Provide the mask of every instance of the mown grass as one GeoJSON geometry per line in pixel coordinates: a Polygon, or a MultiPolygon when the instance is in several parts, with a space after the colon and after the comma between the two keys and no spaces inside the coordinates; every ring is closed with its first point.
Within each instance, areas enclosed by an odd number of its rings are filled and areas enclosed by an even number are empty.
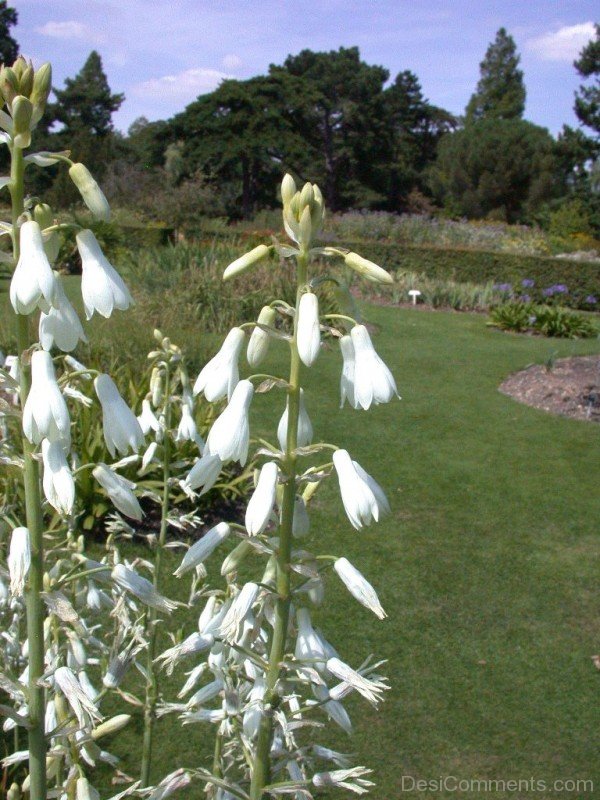
{"type": "MultiPolygon", "coordinates": [[[[375,768],[374,800],[439,797],[469,798],[469,792],[402,792],[402,775],[433,779],[443,775],[484,779],[535,778],[549,782],[569,777],[599,779],[596,755],[598,673],[590,660],[600,644],[600,619],[597,602],[599,494],[598,426],[555,417],[518,404],[496,391],[506,374],[549,358],[600,351],[598,342],[551,341],[488,330],[482,317],[368,306],[368,320],[380,327],[375,346],[396,374],[403,400],[365,412],[338,409],[339,353],[325,350],[311,371],[306,371],[307,403],[317,437],[344,446],[386,489],[394,511],[389,519],[359,533],[350,528],[342,510],[334,478],[317,496],[312,512],[315,550],[347,556],[377,587],[390,618],[380,624],[330,577],[326,601],[318,616],[325,633],[348,661],[355,665],[371,652],[387,659],[392,688],[379,712],[353,700],[349,705],[355,725],[355,736],[315,731],[315,739],[358,754],[356,762],[375,768]]],[[[175,718],[158,722],[154,775],[158,777],[179,765],[209,764],[212,730],[207,726],[180,728],[175,718]]],[[[255,431],[271,437],[283,403],[278,390],[256,398],[252,410],[255,431]]],[[[136,775],[142,719],[137,715],[129,730],[108,747],[123,757],[125,770],[136,775]]],[[[264,369],[284,370],[284,345],[278,345],[264,369]]],[[[165,625],[165,631],[195,624],[193,616],[181,614],[165,625]]],[[[182,682],[182,670],[164,685],[170,700],[182,682]]],[[[183,596],[178,582],[169,577],[165,593],[183,596]]],[[[497,792],[499,798],[531,795],[497,792]]],[[[199,797],[198,787],[185,796],[199,797]]]]}

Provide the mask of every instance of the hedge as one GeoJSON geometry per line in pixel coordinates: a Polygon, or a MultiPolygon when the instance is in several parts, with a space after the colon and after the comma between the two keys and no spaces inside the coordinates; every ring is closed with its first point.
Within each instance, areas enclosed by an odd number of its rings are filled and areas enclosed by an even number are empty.
{"type": "Polygon", "coordinates": [[[458,282],[485,283],[508,283],[519,288],[523,279],[534,280],[536,290],[540,291],[556,284],[565,284],[568,288],[568,295],[562,298],[563,302],[573,307],[590,307],[585,302],[585,298],[591,295],[596,297],[600,304],[600,261],[589,262],[496,252],[450,249],[430,247],[410,247],[378,242],[344,243],[391,272],[398,270],[423,274],[433,278],[454,280],[458,282]]]}

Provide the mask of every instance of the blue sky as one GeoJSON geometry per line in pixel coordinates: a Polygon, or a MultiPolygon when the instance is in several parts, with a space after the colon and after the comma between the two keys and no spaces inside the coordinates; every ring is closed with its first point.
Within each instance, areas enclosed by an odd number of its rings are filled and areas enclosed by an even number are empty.
{"type": "Polygon", "coordinates": [[[226,76],[242,79],[265,73],[270,63],[282,63],[286,56],[306,48],[322,51],[357,45],[365,62],[386,66],[392,77],[405,68],[416,73],[429,101],[461,114],[479,78],[479,63],[499,27],[504,26],[514,38],[521,56],[527,91],[526,118],[557,133],[564,123],[577,125],[572,109],[574,92],[580,82],[571,62],[592,35],[598,5],[588,0],[492,0],[286,0],[84,0],[14,0],[10,3],[20,14],[14,33],[23,53],[37,62],[52,61],[56,86],[77,73],[92,48],[100,51],[112,91],[124,92],[126,100],[114,119],[117,127],[124,131],[138,115],[161,120],[179,111],[200,94],[211,90],[226,76]]]}

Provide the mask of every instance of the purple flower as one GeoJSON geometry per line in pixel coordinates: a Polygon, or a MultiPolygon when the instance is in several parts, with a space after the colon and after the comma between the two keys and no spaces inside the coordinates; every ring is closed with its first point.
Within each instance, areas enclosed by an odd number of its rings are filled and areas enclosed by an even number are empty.
{"type": "Polygon", "coordinates": [[[554,294],[555,288],[556,287],[552,286],[547,288],[542,291],[543,296],[548,297],[552,296],[554,294]]]}
{"type": "Polygon", "coordinates": [[[562,284],[558,284],[553,287],[555,291],[555,293],[568,293],[568,289],[566,285],[562,284]]]}
{"type": "Polygon", "coordinates": [[[594,305],[598,302],[596,297],[593,295],[588,295],[585,299],[585,303],[587,304],[594,305]]]}
{"type": "Polygon", "coordinates": [[[523,294],[520,298],[522,302],[527,303],[531,301],[531,296],[527,294],[523,294]]]}
{"type": "Polygon", "coordinates": [[[523,288],[531,288],[535,285],[535,281],[531,279],[523,279],[521,284],[523,288]]]}
{"type": "Polygon", "coordinates": [[[500,284],[495,284],[493,285],[493,289],[501,292],[505,292],[508,293],[512,291],[512,284],[508,283],[498,283],[500,284]]]}

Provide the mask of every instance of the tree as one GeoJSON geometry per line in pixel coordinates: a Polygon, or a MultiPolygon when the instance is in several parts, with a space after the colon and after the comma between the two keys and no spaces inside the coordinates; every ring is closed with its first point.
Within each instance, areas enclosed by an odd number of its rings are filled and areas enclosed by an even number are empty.
{"type": "Polygon", "coordinates": [[[384,163],[390,163],[390,130],[386,127],[383,88],[390,74],[383,67],[369,65],[361,60],[358,48],[352,47],[329,52],[314,52],[308,49],[286,59],[283,66],[270,65],[269,75],[281,85],[285,99],[285,118],[301,147],[288,155],[299,177],[314,180],[322,186],[327,206],[333,210],[355,205],[379,204],[385,201],[382,176],[384,163]]]}
{"type": "Polygon", "coordinates": [[[437,144],[442,135],[456,128],[456,120],[451,114],[430,104],[423,96],[419,80],[415,74],[407,70],[398,74],[394,82],[384,93],[385,100],[386,124],[391,135],[391,158],[386,170],[389,180],[387,191],[387,206],[390,210],[399,211],[406,209],[411,190],[425,190],[424,172],[427,166],[435,160],[437,144]]]}
{"type": "Polygon", "coordinates": [[[486,119],[468,124],[464,129],[443,137],[439,143],[437,160],[431,172],[431,185],[435,194],[451,212],[473,218],[489,217],[510,222],[527,221],[536,210],[563,190],[557,165],[554,141],[547,130],[524,120],[486,119]]]}
{"type": "Polygon", "coordinates": [[[524,109],[526,94],[523,78],[523,73],[518,67],[520,59],[513,39],[504,28],[499,28],[494,41],[488,47],[484,59],[480,64],[480,77],[477,87],[466,108],[466,119],[467,123],[482,119],[492,118],[497,119],[513,119],[522,117],[524,109]]]}
{"type": "Polygon", "coordinates": [[[112,94],[104,71],[99,53],[93,50],[81,70],[73,79],[67,78],[63,90],[54,89],[58,103],[53,108],[55,119],[63,124],[70,140],[74,134],[83,132],[97,136],[105,136],[113,131],[112,114],[119,109],[124,99],[124,94],[112,94]]]}
{"type": "Polygon", "coordinates": [[[575,111],[580,122],[593,130],[596,134],[600,134],[600,24],[595,24],[595,37],[583,48],[578,59],[573,64],[581,77],[594,79],[592,85],[581,85],[575,96],[575,111]]]}
{"type": "Polygon", "coordinates": [[[8,65],[12,65],[19,55],[19,47],[16,41],[10,33],[10,29],[17,24],[18,14],[14,8],[7,6],[7,0],[0,0],[0,62],[8,65]]]}

